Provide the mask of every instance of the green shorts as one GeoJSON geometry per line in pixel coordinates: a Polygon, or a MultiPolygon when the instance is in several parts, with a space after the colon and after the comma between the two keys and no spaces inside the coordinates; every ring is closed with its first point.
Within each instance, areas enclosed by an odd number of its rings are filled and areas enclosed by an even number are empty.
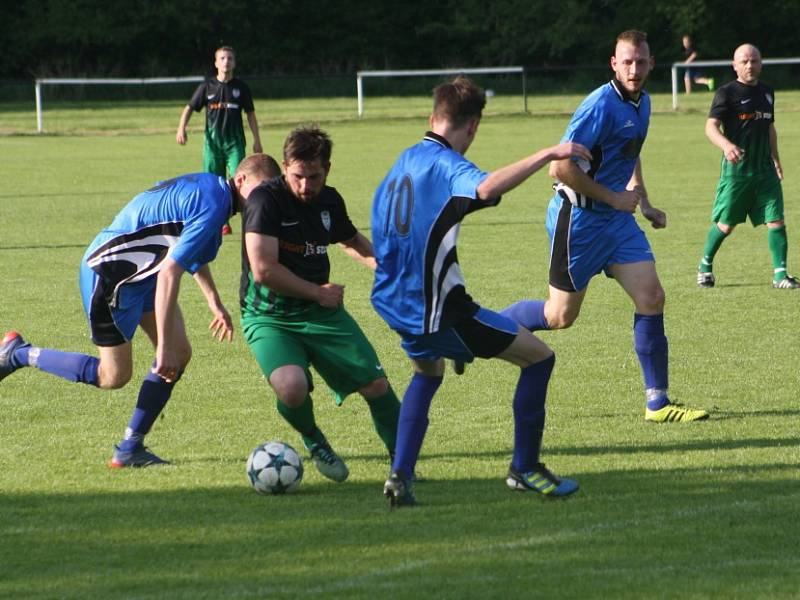
{"type": "Polygon", "coordinates": [[[733,226],[744,222],[749,217],[751,224],[755,226],[775,221],[780,221],[784,219],[782,184],[775,174],[768,174],[759,176],[733,178],[731,177],[721,177],[717,187],[715,200],[712,210],[712,221],[733,226]]]}
{"type": "Polygon", "coordinates": [[[235,143],[222,147],[209,141],[207,137],[204,143],[203,158],[203,171],[209,173],[213,173],[221,177],[233,177],[236,169],[245,156],[245,149],[244,145],[235,143]]]}
{"type": "Polygon", "coordinates": [[[297,365],[304,369],[309,383],[309,391],[313,390],[313,380],[308,366],[313,366],[326,383],[334,392],[337,404],[341,404],[345,397],[385,374],[374,349],[354,319],[341,306],[336,309],[325,309],[321,307],[305,320],[288,320],[273,316],[242,316],[242,328],[245,339],[267,380],[276,368],[287,365],[297,365]]]}

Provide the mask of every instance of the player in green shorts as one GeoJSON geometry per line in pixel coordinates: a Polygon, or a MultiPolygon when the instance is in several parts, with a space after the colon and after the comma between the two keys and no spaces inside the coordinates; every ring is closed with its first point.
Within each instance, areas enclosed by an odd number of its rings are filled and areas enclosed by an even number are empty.
{"type": "MultiPolygon", "coordinates": [[[[207,80],[198,87],[181,114],[175,140],[181,145],[185,145],[188,138],[186,128],[193,111],[199,111],[206,106],[206,117],[203,156],[203,170],[223,177],[232,177],[246,153],[246,143],[242,118],[242,111],[247,115],[248,124],[253,136],[253,153],[262,153],[262,146],[251,91],[244,81],[233,76],[236,63],[233,47],[223,46],[215,51],[215,66],[217,73],[215,78],[207,80]]],[[[223,226],[223,234],[231,233],[230,224],[223,226]]]]}
{"type": "Polygon", "coordinates": [[[732,63],[738,79],[719,88],[715,95],[706,125],[705,132],[710,141],[722,150],[723,154],[720,178],[712,211],[712,221],[698,269],[697,284],[706,288],[714,287],[713,260],[721,245],[738,224],[749,218],[752,225],[766,224],[768,229],[768,241],[773,263],[773,288],[794,289],[800,287],[800,281],[788,275],[786,264],[788,245],[784,216],[781,181],[783,176],[777,145],[777,135],[774,124],[774,89],[758,81],[763,65],[758,48],[746,43],[736,49],[732,63]]]}
{"type": "Polygon", "coordinates": [[[327,253],[330,244],[340,243],[349,255],[374,270],[375,266],[371,242],[356,229],[349,219],[343,199],[335,189],[326,185],[332,145],[326,133],[315,127],[299,127],[289,134],[284,145],[284,176],[265,183],[251,192],[242,216],[245,241],[240,292],[243,334],[265,376],[276,393],[278,411],[301,436],[318,470],[327,478],[340,482],[347,478],[349,471],[343,460],[337,455],[316,423],[311,395],[314,386],[310,369],[311,365],[333,391],[339,404],[351,393],[358,392],[367,402],[375,427],[391,457],[394,453],[400,404],[386,377],[376,353],[357,324],[343,307],[344,286],[329,281],[330,265],[327,253]]]}

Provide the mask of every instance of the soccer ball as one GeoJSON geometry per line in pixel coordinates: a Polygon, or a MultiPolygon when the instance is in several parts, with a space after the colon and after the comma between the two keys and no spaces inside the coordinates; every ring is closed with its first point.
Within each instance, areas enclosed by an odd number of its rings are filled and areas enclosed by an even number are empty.
{"type": "Polygon", "coordinates": [[[250,483],[255,490],[262,494],[281,494],[295,491],[301,483],[303,474],[303,465],[299,454],[288,444],[278,441],[270,441],[256,447],[251,453],[247,460],[246,469],[250,483]]]}

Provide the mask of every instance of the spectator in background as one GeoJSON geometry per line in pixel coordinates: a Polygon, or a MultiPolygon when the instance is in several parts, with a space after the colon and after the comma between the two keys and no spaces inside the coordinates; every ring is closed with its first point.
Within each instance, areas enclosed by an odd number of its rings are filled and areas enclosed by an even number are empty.
{"type": "MultiPolygon", "coordinates": [[[[690,67],[685,69],[684,78],[685,88],[686,94],[691,94],[692,83],[696,83],[707,86],[710,92],[715,90],[715,82],[714,78],[702,76],[696,69],[690,67]]],[[[690,35],[686,34],[682,36],[682,41],[685,58],[684,63],[687,64],[694,62],[697,58],[698,54],[694,46],[690,35]]]]}
{"type": "MultiPolygon", "coordinates": [[[[246,153],[246,143],[242,120],[242,110],[246,113],[249,126],[253,136],[253,152],[262,153],[262,146],[251,91],[243,81],[233,76],[236,63],[233,47],[223,46],[215,51],[216,78],[208,80],[199,86],[182,112],[176,135],[177,144],[185,145],[188,137],[186,130],[192,111],[199,112],[205,105],[206,113],[205,137],[203,156],[203,170],[221,177],[232,177],[246,153]]],[[[223,234],[230,234],[232,231],[229,222],[222,227],[223,234]]]]}

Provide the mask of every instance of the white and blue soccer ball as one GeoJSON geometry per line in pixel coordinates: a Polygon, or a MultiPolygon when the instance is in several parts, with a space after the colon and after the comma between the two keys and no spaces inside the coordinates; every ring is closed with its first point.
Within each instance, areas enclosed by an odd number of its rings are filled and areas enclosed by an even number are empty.
{"type": "Polygon", "coordinates": [[[261,494],[281,494],[295,491],[300,485],[303,475],[303,464],[300,456],[292,446],[279,441],[270,441],[258,446],[253,450],[248,458],[246,468],[248,478],[253,488],[261,494]]]}

